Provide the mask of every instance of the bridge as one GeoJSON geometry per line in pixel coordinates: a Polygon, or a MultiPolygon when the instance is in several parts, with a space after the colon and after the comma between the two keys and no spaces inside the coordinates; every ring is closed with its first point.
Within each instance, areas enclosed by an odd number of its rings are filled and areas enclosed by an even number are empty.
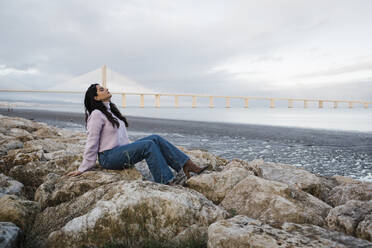
{"type": "MultiPolygon", "coordinates": [[[[288,108],[294,108],[294,102],[302,102],[304,108],[308,108],[310,103],[315,102],[319,108],[323,108],[325,103],[332,103],[334,108],[338,108],[342,103],[346,104],[350,108],[357,106],[362,106],[367,109],[372,102],[359,100],[349,100],[315,99],[291,98],[267,97],[238,96],[211,95],[195,94],[158,93],[125,92],[124,92],[111,92],[111,94],[117,94],[121,95],[121,106],[126,109],[127,105],[127,96],[134,95],[139,96],[140,100],[139,107],[143,108],[145,107],[144,100],[145,96],[153,96],[155,101],[154,107],[160,108],[160,98],[163,96],[174,97],[174,107],[180,107],[179,101],[180,97],[186,97],[191,98],[191,108],[197,108],[197,98],[209,98],[209,108],[214,108],[214,99],[221,98],[225,98],[225,108],[231,108],[231,99],[240,99],[244,108],[248,108],[251,101],[267,101],[270,108],[275,108],[275,103],[279,101],[284,101],[288,102],[288,108]]],[[[0,92],[29,93],[71,93],[84,94],[85,91],[54,90],[20,90],[0,89],[0,92]]],[[[107,87],[107,67],[103,66],[101,69],[102,77],[102,86],[107,87]]]]}

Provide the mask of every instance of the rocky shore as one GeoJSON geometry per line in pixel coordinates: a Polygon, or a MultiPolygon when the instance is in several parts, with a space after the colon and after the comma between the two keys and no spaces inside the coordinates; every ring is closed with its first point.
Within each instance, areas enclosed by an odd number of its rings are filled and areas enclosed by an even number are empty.
{"type": "Polygon", "coordinates": [[[172,186],[163,185],[152,182],[145,161],[136,164],[136,168],[119,171],[104,170],[97,165],[93,170],[76,177],[64,176],[67,172],[76,170],[82,160],[86,135],[81,132],[57,128],[25,119],[0,115],[0,247],[191,247],[227,248],[235,247],[372,247],[372,183],[364,182],[341,176],[322,177],[291,165],[266,162],[262,160],[245,161],[237,159],[228,160],[201,150],[183,150],[198,164],[209,165],[209,170],[186,181],[184,185],[172,186]]]}

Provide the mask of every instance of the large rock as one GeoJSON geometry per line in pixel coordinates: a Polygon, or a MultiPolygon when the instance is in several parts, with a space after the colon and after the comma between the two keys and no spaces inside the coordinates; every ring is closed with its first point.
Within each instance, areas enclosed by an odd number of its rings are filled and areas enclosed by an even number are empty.
{"type": "Polygon", "coordinates": [[[335,181],[337,185],[346,184],[353,184],[359,182],[361,182],[357,180],[350,177],[347,177],[339,175],[335,175],[330,178],[335,181]]]}
{"type": "Polygon", "coordinates": [[[35,131],[39,129],[40,128],[45,126],[46,125],[41,123],[28,120],[23,118],[13,117],[7,117],[3,115],[0,115],[0,121],[1,119],[0,126],[0,127],[4,128],[4,134],[8,133],[12,128],[24,129],[30,133],[35,131]]]}
{"type": "Polygon", "coordinates": [[[210,225],[208,229],[208,248],[233,248],[254,247],[261,248],[290,247],[320,247],[318,246],[311,246],[311,243],[309,239],[303,239],[303,237],[297,237],[279,229],[274,228],[257,220],[244,216],[239,215],[227,220],[221,220],[210,225]]]}
{"type": "Polygon", "coordinates": [[[48,126],[44,123],[40,123],[20,118],[13,118],[2,116],[0,116],[0,152],[1,156],[0,163],[0,172],[8,175],[9,170],[13,167],[19,165],[24,165],[30,162],[34,162],[50,160],[55,158],[54,154],[50,153],[56,151],[75,154],[79,154],[83,152],[84,148],[85,140],[86,135],[80,133],[48,126]]]}
{"type": "Polygon", "coordinates": [[[322,226],[324,225],[324,219],[327,215],[331,207],[327,204],[307,193],[298,189],[289,187],[287,184],[268,180],[254,176],[248,176],[234,187],[231,191],[227,193],[221,205],[230,212],[248,216],[252,218],[264,221],[272,225],[277,226],[284,222],[303,223],[307,223],[322,226]]]}
{"type": "Polygon", "coordinates": [[[7,194],[22,195],[23,193],[23,184],[9,177],[4,175],[5,174],[0,174],[0,194],[7,194]]]}
{"type": "Polygon", "coordinates": [[[356,247],[361,248],[367,248],[372,247],[372,243],[362,239],[356,238],[352,236],[346,235],[344,233],[330,230],[323,228],[314,225],[304,224],[284,223],[281,228],[286,231],[297,236],[301,236],[312,239],[312,243],[317,244],[315,243],[320,243],[319,247],[336,247],[334,248],[348,247],[352,248],[356,247]]]}
{"type": "Polygon", "coordinates": [[[200,166],[204,166],[209,165],[208,169],[210,170],[214,170],[218,171],[222,170],[224,165],[228,164],[228,160],[217,156],[213,154],[206,151],[200,150],[188,150],[184,148],[180,147],[178,147],[179,149],[189,156],[192,161],[196,164],[200,166]]]}
{"type": "Polygon", "coordinates": [[[61,136],[59,129],[45,125],[37,129],[34,133],[33,131],[32,134],[33,137],[38,139],[43,138],[54,138],[60,136],[61,136]]]}
{"type": "Polygon", "coordinates": [[[266,179],[285,183],[293,187],[298,187],[298,188],[307,192],[317,197],[321,196],[320,195],[322,183],[321,179],[313,174],[301,168],[295,166],[279,163],[265,162],[262,160],[254,160],[249,163],[259,166],[262,170],[262,177],[266,179]]]}
{"type": "Polygon", "coordinates": [[[0,137],[0,156],[2,156],[6,155],[9,150],[23,148],[23,142],[16,138],[8,136],[3,136],[5,137],[0,137]]]}
{"type": "MultiPolygon", "coordinates": [[[[372,182],[361,182],[356,180],[350,179],[343,179],[341,184],[333,188],[329,193],[327,198],[327,202],[333,206],[337,206],[342,205],[346,203],[351,200],[355,200],[366,201],[372,200],[372,182]]],[[[340,181],[341,177],[338,177],[337,181],[340,181]]]]}
{"type": "Polygon", "coordinates": [[[40,211],[40,207],[38,203],[31,201],[25,200],[15,195],[3,195],[0,199],[0,222],[11,222],[15,224],[23,230],[27,230],[33,222],[35,215],[40,211]]]}
{"type": "Polygon", "coordinates": [[[197,176],[191,177],[186,183],[188,187],[193,189],[201,193],[211,200],[216,204],[219,204],[224,198],[227,193],[238,183],[245,178],[250,175],[258,175],[262,172],[255,167],[250,167],[248,163],[240,160],[233,160],[225,166],[221,172],[214,172],[206,174],[202,174],[197,176]]]}
{"type": "Polygon", "coordinates": [[[38,215],[34,223],[33,234],[29,239],[36,240],[32,237],[37,236],[40,243],[36,244],[40,247],[63,247],[102,246],[110,242],[125,244],[140,245],[150,241],[154,241],[162,243],[183,242],[198,237],[206,239],[207,228],[212,223],[227,216],[226,211],[216,206],[202,195],[190,189],[179,187],[171,187],[147,181],[121,181],[110,184],[104,185],[89,191],[69,202],[62,203],[57,206],[46,208],[42,213],[38,215]]]}
{"type": "Polygon", "coordinates": [[[49,153],[57,151],[67,151],[71,152],[74,151],[77,153],[83,151],[84,147],[83,140],[79,137],[75,138],[61,138],[55,139],[57,138],[36,139],[25,142],[24,145],[25,148],[39,147],[40,146],[46,154],[49,153]]]}
{"type": "Polygon", "coordinates": [[[8,135],[15,137],[18,137],[29,136],[30,140],[32,137],[29,132],[24,129],[18,128],[11,128],[9,131],[8,135]]]}
{"type": "Polygon", "coordinates": [[[46,125],[45,123],[37,122],[29,120],[23,118],[13,117],[8,117],[0,115],[1,124],[0,125],[0,130],[4,135],[8,135],[18,137],[23,137],[27,136],[30,140],[34,138],[37,139],[48,137],[52,137],[61,136],[60,129],[46,125]]]}
{"type": "Polygon", "coordinates": [[[39,202],[42,208],[43,209],[47,207],[55,206],[61,203],[72,200],[72,199],[84,194],[88,191],[103,185],[123,180],[133,181],[131,180],[142,180],[142,175],[135,169],[126,169],[124,170],[114,170],[88,171],[76,177],[62,176],[52,173],[47,175],[45,182],[38,188],[35,194],[35,201],[39,202]]]}
{"type": "Polygon", "coordinates": [[[233,168],[243,168],[247,170],[252,172],[255,176],[263,177],[263,172],[261,167],[256,163],[254,163],[255,160],[249,163],[243,160],[239,159],[232,159],[224,168],[224,169],[233,168]]]}
{"type": "Polygon", "coordinates": [[[327,230],[313,225],[301,225],[290,223],[285,223],[282,230],[278,229],[246,216],[239,215],[227,220],[221,220],[212,224],[208,229],[208,248],[243,248],[247,247],[266,248],[294,247],[299,248],[336,248],[359,247],[368,248],[372,243],[336,232],[327,230]]]}
{"type": "Polygon", "coordinates": [[[22,233],[21,229],[12,223],[10,222],[0,222],[0,247],[3,248],[15,248],[20,247],[22,235],[22,233]]]}
{"type": "Polygon", "coordinates": [[[34,146],[36,147],[29,148],[25,148],[9,150],[6,155],[1,157],[0,162],[0,172],[5,174],[8,175],[9,171],[15,166],[20,165],[24,165],[30,162],[38,161],[42,161],[44,156],[43,157],[44,153],[41,146],[34,146]]]}
{"type": "Polygon", "coordinates": [[[43,183],[45,176],[50,173],[54,173],[62,175],[64,174],[72,168],[77,168],[81,162],[82,158],[80,155],[70,154],[64,154],[66,155],[47,161],[39,161],[31,162],[14,166],[9,172],[10,176],[21,182],[26,186],[38,187],[39,185],[43,183]]]}
{"type": "Polygon", "coordinates": [[[343,232],[347,234],[351,235],[372,241],[372,200],[364,202],[363,201],[351,200],[345,204],[334,208],[330,211],[326,219],[327,223],[327,226],[331,229],[343,232]]]}

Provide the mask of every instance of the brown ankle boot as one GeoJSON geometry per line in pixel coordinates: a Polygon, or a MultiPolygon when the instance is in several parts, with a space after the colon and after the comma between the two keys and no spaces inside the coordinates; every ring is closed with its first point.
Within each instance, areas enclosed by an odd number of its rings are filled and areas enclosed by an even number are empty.
{"type": "Polygon", "coordinates": [[[187,178],[189,178],[191,177],[190,172],[195,172],[193,173],[199,174],[205,170],[208,166],[202,167],[200,167],[196,165],[189,159],[185,164],[183,168],[183,170],[187,178]]]}

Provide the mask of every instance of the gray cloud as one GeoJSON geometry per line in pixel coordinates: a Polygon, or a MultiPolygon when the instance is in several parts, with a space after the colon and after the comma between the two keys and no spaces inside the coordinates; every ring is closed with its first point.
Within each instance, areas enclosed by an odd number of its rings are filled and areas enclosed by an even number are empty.
{"type": "Polygon", "coordinates": [[[333,68],[331,68],[327,70],[320,71],[312,73],[308,73],[294,76],[300,78],[312,77],[327,76],[339,75],[341,74],[350,73],[364,71],[372,71],[372,61],[368,61],[366,62],[359,62],[349,65],[345,66],[341,66],[333,68]]]}
{"type": "MultiPolygon", "coordinates": [[[[289,91],[270,90],[270,80],[239,80],[233,72],[223,71],[210,72],[217,66],[237,57],[244,58],[248,63],[260,63],[264,69],[266,62],[280,63],[286,61],[292,50],[305,53],[315,47],[331,54],[350,49],[351,56],[358,57],[365,51],[371,51],[371,37],[359,50],[357,43],[334,40],[350,30],[362,29],[360,33],[353,33],[356,41],[363,30],[371,29],[371,18],[367,10],[372,8],[371,3],[364,1],[317,1],[258,1],[88,1],[1,1],[0,6],[0,65],[19,70],[37,69],[40,73],[33,75],[14,75],[0,76],[0,87],[16,82],[30,88],[44,88],[95,69],[105,64],[149,88],[165,92],[186,92],[242,95],[285,95],[289,91]],[[356,18],[348,18],[348,24],[344,18],[351,15],[356,18]],[[326,38],[333,32],[340,34],[326,38]],[[339,50],[328,49],[339,45],[339,50]]],[[[358,70],[363,66],[360,61],[355,61],[355,66],[341,67],[332,71],[323,70],[310,73],[305,69],[301,76],[328,75],[349,70],[358,70]]],[[[307,95],[307,89],[296,88],[297,95],[307,95]]],[[[365,90],[359,90],[360,97],[365,97],[365,90]]],[[[324,87],[327,92],[333,92],[331,88],[324,87]]],[[[329,59],[332,64],[332,54],[329,59]]]]}

